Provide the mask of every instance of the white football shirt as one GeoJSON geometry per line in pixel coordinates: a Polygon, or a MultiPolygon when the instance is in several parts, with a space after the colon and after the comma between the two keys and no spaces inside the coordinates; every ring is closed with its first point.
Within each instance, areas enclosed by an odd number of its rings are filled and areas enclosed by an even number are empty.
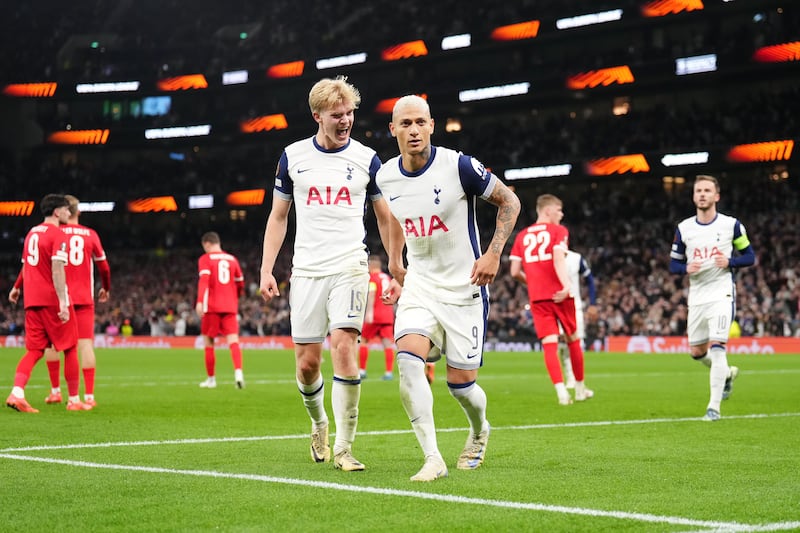
{"type": "Polygon", "coordinates": [[[745,228],[736,218],[718,213],[714,220],[706,224],[699,223],[695,216],[687,218],[678,224],[671,250],[671,258],[688,263],[699,260],[703,263],[699,271],[690,275],[688,305],[698,305],[722,300],[735,298],[735,284],[731,268],[719,268],[714,265],[714,257],[719,254],[731,259],[734,245],[738,251],[746,248],[749,244],[745,228]]]}
{"type": "Polygon", "coordinates": [[[382,195],[375,182],[375,175],[381,163],[374,151],[352,138],[344,148],[325,150],[311,137],[291,144],[286,147],[279,161],[275,179],[274,196],[294,203],[296,215],[296,230],[293,260],[293,275],[316,277],[331,275],[350,270],[366,272],[368,251],[365,242],[366,232],[364,222],[367,196],[374,202],[382,195]]]}
{"type": "Polygon", "coordinates": [[[581,312],[583,309],[583,304],[581,296],[580,283],[580,279],[587,277],[592,273],[588,264],[581,254],[571,250],[567,250],[566,260],[567,270],[569,276],[571,287],[570,295],[574,298],[576,312],[581,312]]]}
{"type": "Polygon", "coordinates": [[[498,179],[475,159],[450,149],[431,146],[431,157],[425,167],[416,172],[409,172],[402,168],[400,156],[394,157],[382,166],[377,175],[377,183],[393,214],[405,231],[408,268],[404,284],[405,289],[436,296],[439,301],[456,304],[464,304],[486,295],[485,288],[470,284],[471,271],[474,263],[482,254],[476,217],[476,201],[478,197],[485,199],[490,196],[498,179]]]}

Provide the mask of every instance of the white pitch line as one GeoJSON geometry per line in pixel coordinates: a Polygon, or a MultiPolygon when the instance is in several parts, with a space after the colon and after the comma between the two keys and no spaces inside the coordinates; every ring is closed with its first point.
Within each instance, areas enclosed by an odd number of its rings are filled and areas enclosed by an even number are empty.
{"type": "MultiPolygon", "coordinates": [[[[9,453],[54,450],[121,447],[167,445],[204,444],[223,442],[238,442],[307,439],[309,434],[296,434],[294,435],[272,435],[241,437],[221,437],[162,440],[130,441],[94,443],[85,443],[58,445],[42,445],[0,449],[0,453],[9,453]]],[[[700,417],[685,417],[681,418],[662,418],[631,420],[588,421],[584,422],[504,426],[492,426],[492,432],[508,430],[530,430],[627,425],[685,422],[701,422],[700,417]]],[[[723,419],[758,419],[800,416],[800,412],[792,413],[726,415],[723,419]]],[[[395,435],[413,433],[411,429],[403,430],[380,430],[359,432],[358,435],[371,436],[395,435]]],[[[463,432],[466,428],[437,428],[437,433],[463,432]]]]}
{"type": "Polygon", "coordinates": [[[620,511],[608,511],[584,508],[466,497],[462,496],[354,485],[252,474],[229,473],[216,471],[171,469],[159,467],[138,466],[77,461],[6,454],[0,454],[0,458],[88,468],[143,472],[164,474],[246,480],[316,488],[323,488],[349,492],[414,498],[444,502],[523,510],[540,511],[592,517],[606,518],[706,528],[711,528],[718,531],[775,531],[792,529],[800,527],[800,522],[787,522],[755,525],[742,523],[699,520],[682,517],[662,516],[644,513],[632,513],[620,511]]]}

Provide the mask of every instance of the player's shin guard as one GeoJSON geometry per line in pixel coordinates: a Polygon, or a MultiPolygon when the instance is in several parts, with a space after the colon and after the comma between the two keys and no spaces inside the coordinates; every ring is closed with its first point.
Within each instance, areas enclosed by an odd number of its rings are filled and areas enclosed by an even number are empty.
{"type": "Polygon", "coordinates": [[[95,378],[96,369],[84,367],[82,370],[83,374],[84,382],[84,391],[85,395],[93,396],[94,392],[95,378]]]}
{"type": "Polygon", "coordinates": [[[331,396],[333,414],[336,426],[336,437],[333,449],[334,456],[343,451],[351,451],[353,442],[355,438],[358,422],[358,410],[361,386],[361,379],[357,376],[345,377],[334,375],[331,396]]]}
{"type": "Polygon", "coordinates": [[[386,373],[392,373],[394,368],[395,354],[394,349],[390,347],[384,348],[385,368],[386,373]]]}
{"type": "Polygon", "coordinates": [[[710,349],[708,355],[711,362],[711,369],[709,374],[710,392],[710,398],[708,408],[719,411],[723,393],[725,382],[730,371],[727,361],[725,346],[721,344],[713,344],[710,349]]]}
{"type": "Polygon", "coordinates": [[[59,359],[51,361],[49,359],[46,363],[49,377],[52,389],[56,389],[60,388],[60,360],[59,359]]]}
{"type": "Polygon", "coordinates": [[[557,342],[543,343],[544,361],[551,380],[554,385],[563,381],[563,377],[558,354],[558,346],[557,342]]]}
{"type": "Polygon", "coordinates": [[[67,383],[68,393],[70,397],[75,397],[79,395],[80,377],[80,369],[77,352],[77,348],[74,346],[64,351],[64,376],[67,383]]]}
{"type": "Polygon", "coordinates": [[[210,347],[205,347],[204,352],[205,365],[208,378],[209,377],[215,377],[215,351],[213,346],[208,346],[210,347]]]}
{"type": "Polygon", "coordinates": [[[452,384],[448,382],[448,388],[452,396],[458,401],[465,413],[469,421],[472,434],[476,435],[485,429],[487,425],[486,417],[487,399],[485,392],[475,381],[463,384],[452,384]]]}
{"type": "Polygon", "coordinates": [[[399,375],[399,386],[401,401],[414,430],[418,441],[425,457],[439,454],[433,414],[433,395],[425,375],[425,363],[422,358],[409,352],[400,351],[397,355],[397,363],[399,375]]]}
{"type": "Polygon", "coordinates": [[[34,366],[43,356],[43,351],[27,351],[23,357],[20,360],[17,366],[14,379],[14,387],[21,389],[24,389],[31,375],[34,366]]]}
{"type": "Polygon", "coordinates": [[[571,369],[574,375],[576,381],[584,381],[584,355],[580,339],[577,339],[568,343],[567,346],[571,363],[571,369]]]}
{"type": "Polygon", "coordinates": [[[319,427],[328,424],[328,418],[324,408],[324,382],[321,374],[316,381],[309,385],[304,384],[298,380],[297,382],[298,388],[302,395],[304,405],[315,427],[319,427]]]}
{"type": "Polygon", "coordinates": [[[242,352],[240,346],[238,342],[230,344],[230,349],[231,353],[233,368],[236,370],[242,370],[242,352]]]}

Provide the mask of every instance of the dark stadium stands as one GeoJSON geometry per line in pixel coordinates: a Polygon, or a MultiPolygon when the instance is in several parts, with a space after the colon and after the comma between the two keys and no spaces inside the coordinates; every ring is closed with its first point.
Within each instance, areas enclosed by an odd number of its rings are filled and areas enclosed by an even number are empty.
{"type": "MultiPolygon", "coordinates": [[[[235,210],[224,206],[197,212],[134,214],[125,211],[125,201],[143,196],[211,194],[220,199],[233,190],[271,187],[275,165],[284,144],[315,132],[305,101],[309,86],[320,77],[347,74],[363,93],[355,135],[387,159],[397,150],[386,130],[387,114],[374,111],[379,101],[411,92],[427,94],[438,126],[433,141],[474,155],[501,176],[506,169],[574,162],[574,176],[513,181],[525,207],[518,228],[532,221],[535,195],[549,191],[562,197],[573,246],[589,260],[598,281],[598,319],[590,327],[594,336],[638,334],[685,334],[686,286],[668,272],[668,252],[676,222],[692,213],[691,176],[705,171],[719,176],[723,187],[720,210],[738,216],[747,228],[759,259],[756,266],[738,273],[738,316],[744,335],[800,335],[800,274],[796,260],[800,255],[800,171],[794,159],[733,164],[718,155],[739,144],[800,139],[800,61],[761,64],[751,58],[763,46],[800,41],[800,5],[772,0],[706,0],[706,11],[647,18],[638,15],[647,0],[526,0],[511,3],[445,2],[418,3],[374,2],[211,1],[147,0],[86,0],[64,5],[50,1],[16,3],[0,21],[0,56],[0,89],[11,83],[58,81],[63,89],[76,83],[138,79],[149,83],[172,75],[202,73],[210,78],[232,69],[247,69],[261,76],[247,85],[174,93],[168,114],[154,117],[112,112],[113,104],[129,105],[125,97],[57,92],[54,99],[0,98],[0,110],[7,119],[0,129],[0,200],[37,200],[50,191],[70,192],[83,200],[114,200],[118,206],[113,213],[86,213],[81,221],[99,230],[112,265],[112,303],[98,307],[98,332],[129,318],[137,334],[174,333],[174,323],[183,317],[190,335],[198,328],[193,308],[199,235],[213,228],[223,236],[223,245],[241,258],[250,290],[241,307],[243,334],[288,334],[287,295],[267,308],[257,295],[261,240],[270,203],[235,210]],[[366,51],[376,58],[385,47],[417,39],[427,42],[431,55],[399,62],[376,62],[320,72],[310,66],[298,79],[268,80],[263,73],[270,65],[366,51]],[[579,164],[593,158],[640,153],[657,162],[663,154],[701,150],[713,154],[707,165],[665,168],[655,164],[649,172],[591,176],[579,164]],[[575,91],[565,90],[564,79],[579,72],[625,64],[637,72],[637,83],[575,91]],[[223,132],[211,138],[146,144],[141,129],[201,122],[219,123],[223,132]],[[53,146],[43,141],[49,131],[111,127],[112,139],[108,146],[53,146]],[[530,79],[533,88],[528,95],[460,103],[458,90],[530,79]],[[626,15],[614,26],[600,25],[560,32],[553,30],[557,18],[621,8],[626,15]],[[235,129],[239,120],[280,112],[289,118],[289,129],[245,137],[235,129]],[[531,40],[493,42],[488,36],[495,27],[536,19],[542,22],[540,35],[531,40]],[[675,77],[676,58],[715,53],[720,72],[675,77]],[[446,53],[435,49],[443,36],[472,32],[474,48],[446,53]],[[461,132],[445,132],[447,119],[457,119],[461,132]],[[626,114],[611,113],[617,104],[626,106],[626,114]],[[685,177],[684,185],[665,178],[685,177]]],[[[534,337],[523,288],[507,277],[495,282],[491,330],[499,338],[534,337]]],[[[6,294],[17,273],[21,239],[39,215],[0,218],[0,292],[6,294]]],[[[0,301],[0,334],[20,331],[23,313],[0,301]]],[[[279,278],[288,283],[290,251],[287,247],[279,278]]]]}

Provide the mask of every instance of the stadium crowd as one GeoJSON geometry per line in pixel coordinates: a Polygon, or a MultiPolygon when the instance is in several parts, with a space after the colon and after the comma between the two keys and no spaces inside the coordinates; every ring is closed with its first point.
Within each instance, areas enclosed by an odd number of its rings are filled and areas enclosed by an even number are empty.
{"type": "MultiPolygon", "coordinates": [[[[9,82],[60,79],[79,81],[120,80],[128,76],[157,78],[195,72],[216,73],[235,68],[259,68],[296,59],[378,49],[414,38],[433,39],[465,31],[484,35],[497,26],[536,18],[555,18],[616,8],[641,8],[639,0],[529,0],[501,5],[479,3],[456,11],[447,2],[426,4],[423,17],[418,3],[343,2],[314,5],[314,17],[306,17],[307,3],[282,0],[270,2],[198,0],[188,22],[183,1],[144,2],[88,0],[63,11],[50,2],[17,3],[0,22],[0,46],[16,52],[0,57],[1,76],[9,82]],[[410,36],[408,25],[394,24],[400,17],[418,22],[410,36]],[[86,35],[100,43],[87,48],[86,35]]],[[[548,107],[546,100],[527,106],[467,116],[462,132],[446,136],[439,124],[433,141],[477,156],[490,167],[498,169],[636,152],[722,150],[733,144],[799,137],[800,91],[795,80],[752,80],[718,89],[724,82],[676,95],[667,87],[631,96],[629,113],[612,117],[606,100],[548,107]]],[[[575,181],[537,180],[516,185],[524,207],[517,228],[533,223],[535,195],[550,191],[565,200],[565,224],[570,229],[573,248],[588,258],[598,284],[597,304],[586,311],[589,341],[612,335],[684,335],[686,327],[686,284],[668,272],[670,246],[676,222],[692,213],[690,168],[675,170],[687,176],[687,184],[667,187],[655,176],[575,181]]],[[[213,229],[222,235],[224,247],[240,258],[248,287],[240,306],[242,335],[287,335],[290,250],[285,249],[277,273],[283,281],[282,297],[266,307],[257,293],[261,243],[269,199],[262,212],[248,207],[236,221],[193,215],[152,215],[145,221],[129,213],[85,214],[83,221],[101,232],[112,270],[112,302],[97,307],[97,333],[161,335],[198,334],[198,319],[193,306],[200,234],[213,229]]],[[[175,148],[179,157],[169,158],[169,150],[89,151],[73,157],[44,147],[0,158],[0,182],[19,199],[39,198],[56,185],[84,200],[128,200],[132,189],[140,196],[171,194],[225,194],[235,189],[271,188],[274,168],[286,139],[278,135],[239,145],[175,148]]],[[[762,166],[750,175],[722,176],[721,212],[735,213],[747,227],[759,261],[738,275],[737,315],[743,335],[800,335],[799,198],[797,176],[769,181],[762,166]]],[[[800,8],[789,4],[779,11],[754,4],[731,17],[705,17],[686,23],[645,24],[619,38],[612,31],[589,51],[580,43],[561,46],[542,38],[540,45],[558,53],[510,53],[508,59],[485,65],[486,69],[556,73],[559,79],[579,68],[597,68],[629,61],[632,65],[670,62],[679,56],[716,52],[722,57],[748,61],[756,47],[800,39],[800,8]]],[[[491,335],[502,339],[535,338],[524,288],[509,278],[507,265],[492,287],[491,335]]],[[[6,295],[17,274],[21,240],[31,220],[0,216],[0,290],[6,295]]],[[[64,104],[40,105],[36,118],[42,129],[99,127],[92,111],[72,115],[64,104]]],[[[215,111],[236,117],[275,111],[262,102],[242,99],[241,108],[213,109],[199,105],[176,106],[164,120],[179,121],[215,111]]],[[[372,85],[414,79],[422,86],[435,86],[441,73],[423,63],[398,76],[370,76],[361,91],[373,95],[372,85]]],[[[397,149],[384,124],[369,131],[360,122],[354,136],[367,142],[385,161],[397,149]]],[[[0,299],[0,334],[18,334],[24,323],[22,309],[0,299]]],[[[452,67],[458,76],[475,77],[474,68],[452,67]]],[[[295,108],[307,115],[304,98],[292,96],[295,108]]],[[[376,231],[370,232],[371,248],[380,251],[376,231]]]]}
{"type": "MultiPolygon", "coordinates": [[[[668,273],[669,253],[675,222],[692,214],[690,184],[666,189],[660,181],[632,178],[599,188],[596,183],[542,184],[518,190],[524,205],[518,229],[534,221],[534,196],[544,192],[553,192],[565,200],[565,224],[570,229],[573,248],[583,254],[591,264],[597,287],[597,304],[586,308],[588,344],[611,335],[686,335],[686,282],[668,273]]],[[[181,224],[185,231],[165,240],[157,227],[140,238],[160,243],[156,249],[120,247],[129,226],[97,227],[106,245],[112,272],[112,301],[97,306],[97,333],[119,334],[128,320],[131,333],[142,335],[197,335],[199,322],[193,310],[197,279],[196,260],[200,254],[199,235],[211,228],[222,233],[226,248],[240,258],[246,281],[246,297],[242,299],[240,309],[242,335],[289,335],[288,284],[291,255],[288,246],[281,255],[276,277],[282,281],[281,297],[267,307],[258,294],[261,240],[265,218],[238,224],[229,222],[212,228],[190,223],[181,224]]],[[[733,180],[722,179],[721,212],[736,212],[746,226],[758,258],[756,266],[737,274],[737,318],[744,336],[800,336],[800,271],[796,259],[800,254],[800,191],[795,179],[772,181],[765,177],[733,180]]],[[[493,338],[535,340],[524,288],[508,275],[507,265],[491,288],[492,302],[489,331],[493,338]]],[[[0,303],[0,334],[19,334],[24,323],[22,308],[0,303]]],[[[0,290],[6,295],[14,280],[19,253],[5,252],[0,290]]],[[[373,227],[370,240],[373,250],[382,251],[373,227]]]]}

